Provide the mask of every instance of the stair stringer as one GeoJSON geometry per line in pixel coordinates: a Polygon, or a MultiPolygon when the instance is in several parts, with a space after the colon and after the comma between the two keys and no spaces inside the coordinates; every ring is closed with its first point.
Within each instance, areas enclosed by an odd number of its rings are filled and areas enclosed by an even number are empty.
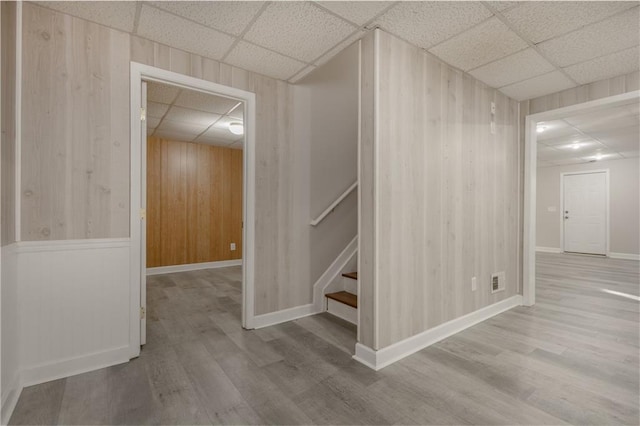
{"type": "Polygon", "coordinates": [[[314,310],[317,312],[324,312],[326,309],[325,299],[324,295],[331,292],[343,290],[344,285],[342,279],[342,273],[349,272],[357,269],[357,261],[358,237],[356,236],[345,248],[332,263],[322,275],[314,284],[313,289],[313,298],[314,310]]]}

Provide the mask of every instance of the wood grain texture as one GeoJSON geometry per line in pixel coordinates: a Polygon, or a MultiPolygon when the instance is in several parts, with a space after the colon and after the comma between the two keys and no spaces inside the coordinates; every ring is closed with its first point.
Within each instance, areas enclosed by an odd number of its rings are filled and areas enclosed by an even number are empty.
{"type": "Polygon", "coordinates": [[[538,258],[538,298],[535,307],[518,307],[450,337],[377,372],[352,360],[356,327],[325,313],[258,330],[240,330],[240,267],[151,276],[148,288],[148,342],[138,358],[128,363],[24,389],[10,424],[232,424],[450,424],[607,425],[638,424],[638,385],[639,303],[630,299],[601,291],[607,289],[638,296],[638,262],[566,255],[541,254],[538,258]]]}
{"type": "Polygon", "coordinates": [[[21,210],[22,240],[55,240],[110,237],[126,237],[129,233],[129,125],[129,36],[86,21],[25,4],[23,36],[22,133],[22,179],[21,210]]]}
{"type": "Polygon", "coordinates": [[[243,154],[242,150],[148,137],[147,145],[147,267],[154,267],[238,259],[242,259],[242,224],[243,154]],[[236,251],[230,251],[230,243],[236,243],[236,251]]]}
{"type": "Polygon", "coordinates": [[[375,191],[375,276],[377,321],[376,350],[514,295],[517,291],[517,216],[518,190],[517,103],[469,76],[444,64],[424,51],[382,31],[378,31],[379,43],[377,102],[379,109],[376,116],[378,132],[374,145],[377,166],[373,171],[378,186],[375,191]],[[506,291],[494,294],[490,292],[490,274],[499,271],[506,272],[506,291]],[[496,103],[496,134],[490,133],[491,101],[496,103]],[[470,279],[476,276],[479,290],[472,292],[470,279]]]}
{"type": "Polygon", "coordinates": [[[1,9],[1,44],[0,62],[1,100],[1,143],[0,147],[1,167],[1,189],[0,208],[2,219],[0,245],[4,246],[16,241],[15,228],[15,175],[16,169],[15,165],[16,141],[16,108],[15,104],[16,86],[16,35],[17,28],[16,23],[17,15],[15,2],[1,2],[1,9]]]}

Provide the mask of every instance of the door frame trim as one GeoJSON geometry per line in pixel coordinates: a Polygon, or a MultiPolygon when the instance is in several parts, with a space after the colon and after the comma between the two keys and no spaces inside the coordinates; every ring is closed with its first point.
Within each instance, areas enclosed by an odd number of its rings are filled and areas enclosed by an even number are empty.
{"type": "Polygon", "coordinates": [[[244,102],[245,130],[243,185],[243,267],[242,294],[242,326],[249,329],[254,328],[254,323],[255,237],[255,150],[256,128],[256,97],[254,93],[132,61],[130,67],[130,180],[130,235],[131,241],[130,264],[130,358],[140,356],[140,302],[142,279],[141,251],[145,249],[141,240],[141,221],[140,217],[142,176],[143,171],[140,110],[141,106],[141,80],[154,81],[197,91],[230,98],[244,102]]]}
{"type": "Polygon", "coordinates": [[[537,137],[536,126],[538,122],[564,118],[580,113],[584,113],[596,111],[606,107],[621,105],[640,98],[640,89],[625,93],[578,104],[538,113],[527,115],[525,119],[524,172],[524,207],[523,230],[523,269],[522,273],[523,287],[523,304],[527,306],[535,305],[535,283],[536,279],[535,270],[536,254],[535,250],[536,244],[536,195],[537,137]]]}
{"type": "Polygon", "coordinates": [[[605,201],[606,205],[605,218],[605,254],[608,258],[610,255],[610,169],[603,169],[569,172],[560,173],[560,198],[561,212],[560,219],[561,223],[560,230],[560,246],[562,252],[566,252],[565,245],[565,240],[564,236],[565,232],[564,227],[564,210],[565,212],[564,204],[565,200],[564,189],[564,179],[566,176],[605,173],[605,201]]]}

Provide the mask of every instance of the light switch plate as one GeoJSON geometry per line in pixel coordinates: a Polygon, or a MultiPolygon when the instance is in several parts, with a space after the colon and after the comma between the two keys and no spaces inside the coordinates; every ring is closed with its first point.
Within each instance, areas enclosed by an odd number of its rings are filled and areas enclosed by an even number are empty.
{"type": "Polygon", "coordinates": [[[230,245],[230,249],[231,251],[235,251],[236,249],[236,243],[231,243],[230,245]]]}

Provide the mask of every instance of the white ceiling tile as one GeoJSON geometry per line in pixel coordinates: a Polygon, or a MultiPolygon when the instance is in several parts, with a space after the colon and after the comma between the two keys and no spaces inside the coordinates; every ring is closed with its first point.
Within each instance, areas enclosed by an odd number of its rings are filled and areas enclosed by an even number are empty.
{"type": "Polygon", "coordinates": [[[244,117],[244,108],[243,104],[239,104],[234,110],[229,113],[228,112],[228,116],[234,118],[234,119],[238,119],[242,121],[244,117]]]}
{"type": "Polygon", "coordinates": [[[520,101],[530,99],[541,96],[571,88],[577,85],[559,71],[554,71],[549,73],[520,82],[500,88],[500,91],[513,99],[520,101]]]}
{"type": "Polygon", "coordinates": [[[599,80],[616,76],[622,75],[636,71],[640,68],[640,51],[637,46],[622,51],[570,66],[564,69],[574,80],[581,84],[585,84],[599,80]]]}
{"type": "Polygon", "coordinates": [[[214,137],[208,137],[202,136],[193,141],[196,143],[206,145],[224,147],[230,147],[230,145],[234,142],[230,142],[223,140],[217,139],[214,137]]]}
{"type": "Polygon", "coordinates": [[[164,119],[157,128],[157,131],[163,131],[177,133],[184,135],[187,140],[191,140],[198,135],[204,131],[208,126],[200,124],[190,123],[179,121],[175,121],[164,119]]]}
{"type": "Polygon", "coordinates": [[[491,12],[479,2],[455,2],[402,2],[395,6],[375,21],[376,25],[420,47],[427,49],[445,40],[470,28],[491,16],[491,12]]]}
{"type": "Polygon", "coordinates": [[[222,143],[229,144],[234,142],[238,139],[238,135],[232,134],[228,129],[213,127],[209,129],[196,140],[200,142],[200,141],[209,143],[217,141],[222,143]]]}
{"type": "Polygon", "coordinates": [[[154,102],[166,104],[172,104],[181,90],[177,87],[165,84],[154,82],[147,82],[147,101],[154,102]]]}
{"type": "Polygon", "coordinates": [[[627,1],[619,2],[594,1],[590,2],[578,1],[531,1],[523,4],[519,7],[503,12],[504,17],[525,37],[534,43],[538,43],[598,21],[634,6],[636,3],[627,1]]]}
{"type": "Polygon", "coordinates": [[[497,88],[552,71],[554,67],[533,49],[529,48],[470,71],[471,75],[489,85],[497,88]]]}
{"type": "Polygon", "coordinates": [[[639,6],[598,23],[590,25],[562,36],[538,44],[539,49],[551,62],[561,67],[565,67],[614,52],[639,45],[640,25],[639,6]]]}
{"type": "Polygon", "coordinates": [[[233,37],[166,12],[146,5],[142,5],[137,34],[143,37],[180,49],[214,59],[220,59],[228,50],[234,41],[233,37]]]}
{"type": "Polygon", "coordinates": [[[157,118],[161,119],[165,114],[167,111],[169,107],[169,105],[152,102],[148,102],[147,105],[147,116],[150,117],[157,118]]]}
{"type": "Polygon", "coordinates": [[[156,1],[150,3],[157,7],[200,23],[208,27],[236,35],[240,35],[258,12],[264,3],[261,1],[156,1]]]}
{"type": "Polygon", "coordinates": [[[489,1],[485,3],[487,3],[498,11],[502,12],[503,11],[525,3],[526,2],[520,1],[489,1]]]}
{"type": "Polygon", "coordinates": [[[473,28],[458,35],[428,50],[447,63],[465,71],[475,68],[523,49],[527,47],[527,43],[513,32],[503,23],[498,19],[494,17],[473,28]]]}
{"type": "Polygon", "coordinates": [[[245,39],[254,43],[306,62],[311,62],[355,31],[356,27],[309,3],[308,2],[274,2],[267,7],[244,36],[245,39]]]}
{"type": "Polygon", "coordinates": [[[638,105],[636,102],[635,108],[631,105],[625,105],[609,108],[602,110],[567,118],[566,121],[575,127],[586,133],[599,132],[608,132],[614,130],[626,128],[640,124],[640,118],[638,114],[638,105]]]}
{"type": "Polygon", "coordinates": [[[169,140],[178,141],[188,142],[192,141],[194,137],[189,134],[185,134],[184,132],[175,131],[171,131],[156,129],[153,136],[160,138],[169,140]]]}
{"type": "Polygon", "coordinates": [[[617,153],[619,154],[625,158],[632,158],[639,157],[640,155],[640,150],[635,150],[633,151],[624,151],[617,153]]]}
{"type": "Polygon", "coordinates": [[[224,131],[224,134],[228,136],[232,140],[238,140],[239,136],[230,132],[229,129],[229,123],[242,123],[243,121],[236,118],[224,116],[214,124],[210,130],[211,131],[217,130],[224,131]]]}
{"type": "Polygon", "coordinates": [[[238,67],[273,77],[278,79],[285,80],[289,78],[304,67],[306,64],[252,44],[241,41],[235,47],[226,58],[225,62],[238,67]]]}
{"type": "Polygon", "coordinates": [[[619,153],[612,151],[604,149],[598,149],[600,150],[595,150],[588,152],[583,153],[582,160],[587,161],[604,161],[621,159],[623,158],[619,153]],[[599,156],[602,158],[598,159],[598,157],[599,156]]]}
{"type": "Polygon", "coordinates": [[[338,15],[358,25],[363,25],[372,19],[386,8],[394,3],[390,1],[319,1],[318,4],[338,15]]]}
{"type": "Polygon", "coordinates": [[[206,93],[189,90],[183,90],[175,101],[176,106],[222,115],[226,114],[233,107],[238,104],[237,100],[227,98],[206,93]]]}
{"type": "Polygon", "coordinates": [[[207,112],[174,106],[172,106],[165,117],[165,120],[179,121],[187,123],[196,124],[207,126],[211,125],[221,117],[220,115],[214,114],[207,112]]]}
{"type": "Polygon", "coordinates": [[[326,53],[315,62],[315,65],[319,66],[327,62],[332,58],[341,52],[349,46],[366,35],[368,33],[365,31],[358,31],[350,36],[338,45],[326,53]]]}
{"type": "Polygon", "coordinates": [[[640,149],[640,127],[637,125],[621,128],[614,128],[604,131],[590,133],[592,136],[600,141],[608,147],[615,150],[636,150],[640,149]]]}
{"type": "Polygon", "coordinates": [[[39,1],[34,2],[42,6],[113,28],[127,32],[133,32],[136,6],[136,3],[132,1],[128,2],[101,1],[55,1],[51,2],[45,1],[39,1]]]}
{"type": "Polygon", "coordinates": [[[148,130],[149,129],[155,129],[159,124],[161,120],[160,118],[151,117],[147,117],[146,120],[148,130]]]}

